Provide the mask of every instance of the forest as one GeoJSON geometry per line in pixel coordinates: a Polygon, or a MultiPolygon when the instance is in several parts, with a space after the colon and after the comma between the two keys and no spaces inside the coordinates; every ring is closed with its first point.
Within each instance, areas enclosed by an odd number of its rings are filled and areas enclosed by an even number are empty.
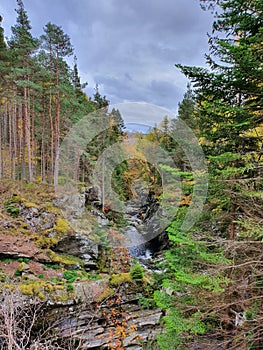
{"type": "Polygon", "coordinates": [[[60,26],[48,22],[39,38],[33,36],[29,17],[22,0],[17,0],[16,23],[11,29],[12,35],[6,41],[4,31],[4,18],[0,17],[0,191],[1,195],[0,216],[0,349],[13,349],[91,349],[230,350],[263,350],[263,103],[263,0],[200,0],[202,10],[211,12],[214,20],[208,40],[210,49],[206,56],[207,68],[190,66],[175,62],[175,67],[190,80],[175,119],[163,115],[162,122],[144,133],[126,130],[121,111],[109,108],[111,102],[95,87],[93,96],[87,96],[79,74],[77,60],[69,37],[60,26]],[[93,286],[93,291],[103,285],[99,298],[85,295],[85,311],[100,312],[96,326],[103,327],[106,335],[94,333],[92,346],[85,342],[85,327],[89,330],[91,322],[74,328],[67,338],[55,334],[60,324],[53,322],[54,315],[40,326],[41,318],[51,305],[73,308],[84,304],[75,297],[80,284],[93,286]],[[191,159],[175,136],[180,129],[181,123],[187,126],[203,152],[207,168],[207,194],[200,192],[203,209],[195,223],[187,231],[182,227],[188,213],[194,210],[201,170],[193,169],[191,159]],[[156,233],[152,242],[143,230],[151,256],[142,260],[139,254],[116,242],[123,242],[127,227],[145,227],[160,209],[165,197],[167,212],[177,210],[162,231],[154,224],[147,229],[156,233]],[[120,201],[130,203],[128,212],[114,209],[112,198],[107,198],[104,169],[107,165],[101,157],[109,148],[126,142],[127,146],[109,166],[114,167],[110,183],[120,201]],[[134,313],[159,311],[161,315],[153,339],[144,336],[130,309],[125,307],[130,296],[137,308],[134,313]],[[78,214],[82,225],[72,227],[68,217],[63,217],[63,198],[56,198],[62,189],[67,192],[73,222],[78,214]],[[158,166],[142,155],[145,145],[153,144],[158,154],[158,166]],[[71,251],[72,242],[84,242],[92,252],[89,262],[86,253],[71,251]],[[93,171],[101,160],[103,172],[96,175],[101,194],[93,193],[93,171]],[[101,122],[104,129],[94,134],[90,131],[83,132],[82,120],[88,120],[99,131],[101,122]],[[73,201],[72,188],[77,189],[81,206],[73,201]],[[83,134],[70,133],[79,124],[83,134]],[[68,62],[70,56],[74,57],[72,68],[68,62]],[[125,158],[125,150],[135,156],[125,158]],[[74,151],[75,145],[80,145],[82,151],[74,151]],[[168,186],[163,187],[163,173],[168,186]],[[144,206],[137,203],[144,196],[144,206]],[[29,301],[26,311],[23,305],[29,301]],[[89,137],[88,144],[83,141],[89,137]]]}

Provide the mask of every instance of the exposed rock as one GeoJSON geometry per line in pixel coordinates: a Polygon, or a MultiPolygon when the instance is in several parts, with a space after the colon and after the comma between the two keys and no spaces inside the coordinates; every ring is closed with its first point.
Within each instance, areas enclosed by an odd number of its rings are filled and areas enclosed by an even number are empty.
{"type": "Polygon", "coordinates": [[[91,186],[85,190],[85,205],[98,204],[102,203],[100,201],[99,190],[97,186],[91,186]]]}
{"type": "Polygon", "coordinates": [[[85,282],[75,282],[74,285],[74,298],[75,302],[87,303],[88,304],[93,302],[105,291],[108,286],[108,281],[104,279],[101,280],[85,282]]]}
{"type": "Polygon", "coordinates": [[[79,258],[83,261],[85,269],[88,270],[96,268],[96,265],[98,257],[98,245],[87,237],[85,234],[80,233],[76,233],[76,234],[68,236],[61,240],[51,249],[56,252],[61,253],[65,253],[79,258]]]}
{"type": "MultiPolygon", "coordinates": [[[[60,337],[65,338],[73,337],[81,340],[81,349],[95,349],[98,347],[104,349],[108,348],[109,344],[114,345],[119,338],[119,334],[115,327],[105,319],[105,315],[109,314],[112,312],[106,308],[100,309],[92,308],[87,305],[84,308],[72,307],[66,313],[67,315],[61,325],[57,330],[60,337]]],[[[136,349],[140,350],[144,347],[142,344],[155,339],[157,334],[163,333],[163,329],[160,325],[160,320],[162,316],[162,309],[148,310],[140,310],[139,305],[127,304],[122,306],[121,317],[119,321],[121,326],[121,319],[125,318],[124,328],[125,336],[123,340],[123,346],[127,349],[136,349]]],[[[117,319],[121,315],[116,315],[117,319]]],[[[52,310],[53,313],[57,311],[52,310]]],[[[116,325],[118,322],[116,319],[116,325]]]]}
{"type": "Polygon", "coordinates": [[[50,258],[44,253],[46,252],[42,250],[33,242],[27,237],[20,235],[14,235],[0,234],[0,256],[14,258],[28,258],[43,262],[51,262],[50,258]]]}
{"type": "Polygon", "coordinates": [[[27,208],[25,207],[21,209],[20,214],[23,218],[24,217],[25,221],[29,226],[29,227],[35,231],[40,230],[45,230],[49,229],[53,227],[56,221],[56,215],[52,213],[47,212],[38,210],[37,208],[33,207],[27,208]]]}
{"type": "Polygon", "coordinates": [[[85,196],[83,192],[83,194],[77,193],[70,193],[61,192],[57,189],[57,197],[56,199],[52,201],[55,206],[60,208],[63,212],[64,216],[70,221],[72,220],[76,220],[82,215],[85,210],[85,196]]]}

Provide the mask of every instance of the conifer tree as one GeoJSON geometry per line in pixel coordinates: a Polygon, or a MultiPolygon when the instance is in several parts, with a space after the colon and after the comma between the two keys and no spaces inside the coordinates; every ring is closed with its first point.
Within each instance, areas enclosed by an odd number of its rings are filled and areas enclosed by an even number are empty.
{"type": "Polygon", "coordinates": [[[187,90],[183,97],[183,101],[178,104],[178,117],[185,122],[189,127],[193,128],[195,127],[194,118],[194,105],[195,107],[194,94],[192,90],[189,82],[187,85],[187,90]]]}
{"type": "Polygon", "coordinates": [[[210,69],[177,65],[193,84],[196,104],[193,113],[194,127],[209,163],[210,177],[210,187],[206,205],[206,211],[197,226],[189,233],[180,232],[180,211],[168,230],[175,248],[167,254],[168,266],[173,272],[163,283],[163,288],[170,288],[169,292],[156,292],[157,304],[167,309],[165,320],[167,327],[167,336],[160,336],[160,343],[162,350],[174,347],[181,349],[189,348],[192,334],[204,337],[209,328],[214,328],[213,333],[219,338],[224,349],[261,349],[263,343],[262,320],[263,304],[260,266],[263,258],[259,246],[262,239],[262,142],[263,138],[262,99],[262,66],[263,10],[262,1],[236,0],[201,0],[202,5],[213,9],[215,16],[212,35],[209,39],[210,53],[206,58],[210,69]],[[242,326],[238,319],[239,315],[243,316],[242,326]]]}
{"type": "MultiPolygon", "coordinates": [[[[21,110],[21,115],[22,133],[18,136],[21,140],[21,149],[10,156],[14,159],[21,154],[21,158],[20,162],[21,166],[21,174],[22,178],[26,178],[26,163],[27,165],[29,181],[33,181],[32,152],[32,136],[31,132],[32,128],[31,113],[31,107],[30,100],[32,84],[31,85],[32,75],[32,69],[33,65],[32,56],[38,47],[39,41],[32,36],[30,22],[22,0],[17,0],[17,10],[16,8],[17,16],[16,23],[12,28],[11,26],[12,34],[11,39],[7,42],[10,49],[11,60],[13,68],[12,71],[13,76],[10,78],[14,81],[13,88],[13,95],[17,94],[22,99],[21,110]]],[[[16,132],[16,130],[13,130],[13,137],[10,133],[10,143],[16,132]]],[[[11,148],[16,148],[13,139],[13,144],[11,148]]],[[[9,123],[15,126],[15,121],[9,123]]],[[[10,115],[10,118],[14,118],[14,115],[10,115]]]]}
{"type": "MultiPolygon", "coordinates": [[[[60,81],[60,75],[63,68],[63,58],[72,55],[73,51],[69,36],[63,32],[62,28],[56,25],[49,22],[44,29],[45,34],[41,36],[42,42],[42,46],[47,52],[49,56],[49,61],[50,77],[54,74],[54,79],[49,83],[54,85],[55,89],[55,116],[54,121],[51,114],[52,108],[52,98],[50,98],[49,114],[51,134],[51,169],[54,174],[54,184],[58,184],[58,177],[60,134],[60,123],[61,125],[60,116],[61,112],[60,81]]],[[[50,94],[51,97],[51,91],[50,94]]]]}

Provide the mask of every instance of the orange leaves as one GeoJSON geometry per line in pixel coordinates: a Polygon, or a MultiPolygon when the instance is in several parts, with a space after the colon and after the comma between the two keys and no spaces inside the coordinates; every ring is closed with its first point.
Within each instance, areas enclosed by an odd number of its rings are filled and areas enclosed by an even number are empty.
{"type": "Polygon", "coordinates": [[[191,203],[191,199],[190,196],[183,196],[180,202],[179,203],[180,206],[190,206],[192,202],[191,203]]]}
{"type": "MultiPolygon", "coordinates": [[[[108,350],[124,350],[124,340],[138,330],[136,324],[131,324],[131,317],[123,310],[121,302],[121,295],[117,293],[117,295],[110,299],[107,303],[107,308],[104,307],[101,312],[101,317],[105,320],[106,328],[110,328],[106,337],[106,341],[108,345],[108,350]]],[[[103,338],[106,334],[99,334],[98,339],[103,338]]],[[[137,338],[137,335],[134,336],[137,338]]]]}

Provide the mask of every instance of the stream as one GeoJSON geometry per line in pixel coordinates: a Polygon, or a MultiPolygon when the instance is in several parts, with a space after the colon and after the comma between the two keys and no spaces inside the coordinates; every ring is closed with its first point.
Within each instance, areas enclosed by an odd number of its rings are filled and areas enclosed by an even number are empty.
{"type": "MultiPolygon", "coordinates": [[[[146,225],[151,221],[153,215],[155,214],[159,207],[153,193],[150,192],[147,186],[143,187],[139,182],[134,187],[136,194],[132,199],[125,202],[123,214],[128,224],[124,229],[124,232],[126,240],[125,246],[126,246],[131,256],[135,258],[143,265],[151,270],[155,270],[155,260],[156,254],[162,251],[167,244],[167,238],[163,234],[157,235],[158,229],[158,222],[150,225],[152,226],[150,227],[146,225]]],[[[91,188],[86,196],[86,204],[90,205],[94,208],[93,213],[97,216],[100,226],[108,226],[109,220],[102,216],[97,204],[101,202],[98,199],[98,195],[95,189],[91,188]]]]}

